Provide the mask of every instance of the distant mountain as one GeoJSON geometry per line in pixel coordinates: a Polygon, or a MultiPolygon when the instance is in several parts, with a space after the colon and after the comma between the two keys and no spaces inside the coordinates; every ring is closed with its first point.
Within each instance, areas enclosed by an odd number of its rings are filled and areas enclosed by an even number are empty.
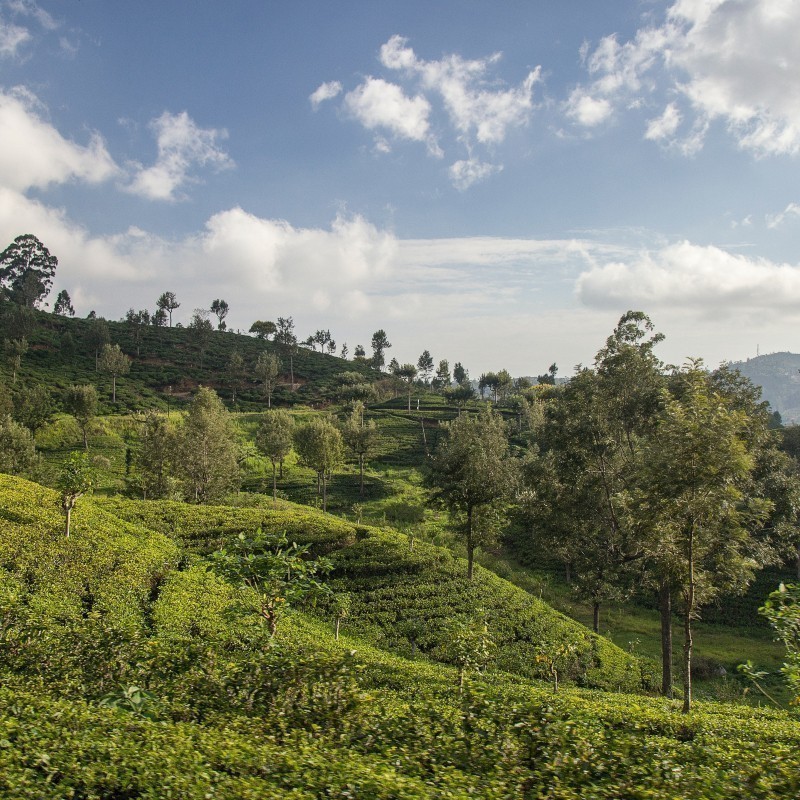
{"type": "Polygon", "coordinates": [[[800,355],[788,352],[780,352],[755,357],[741,362],[731,362],[730,366],[737,369],[755,384],[761,386],[763,391],[763,398],[769,402],[772,408],[780,413],[784,424],[800,424],[800,355]]]}

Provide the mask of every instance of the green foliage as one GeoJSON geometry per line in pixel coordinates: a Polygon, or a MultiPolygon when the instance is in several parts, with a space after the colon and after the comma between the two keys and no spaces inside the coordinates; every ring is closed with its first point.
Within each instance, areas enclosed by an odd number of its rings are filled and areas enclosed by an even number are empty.
{"type": "Polygon", "coordinates": [[[786,649],[786,661],[782,667],[782,671],[794,696],[793,703],[800,704],[800,585],[794,584],[781,584],[777,591],[772,592],[760,611],[768,620],[786,649]]]}
{"type": "Polygon", "coordinates": [[[178,451],[179,455],[178,472],[184,482],[186,496],[199,503],[218,501],[238,486],[239,474],[233,430],[228,413],[213,390],[200,386],[193,400],[178,438],[178,451]]]}
{"type": "Polygon", "coordinates": [[[8,414],[0,416],[0,473],[23,474],[29,473],[37,463],[35,445],[31,431],[14,421],[8,414]]]}
{"type": "Polygon", "coordinates": [[[325,587],[315,578],[319,574],[324,574],[331,566],[326,560],[311,561],[305,557],[309,546],[299,546],[295,543],[289,544],[285,537],[268,537],[259,529],[251,538],[241,534],[228,547],[217,552],[214,556],[213,565],[218,572],[234,585],[240,585],[248,590],[240,607],[245,613],[254,611],[259,621],[266,625],[270,637],[275,636],[278,621],[285,610],[306,597],[323,593],[325,587]]]}
{"type": "Polygon", "coordinates": [[[35,308],[49,292],[58,262],[57,258],[50,253],[46,246],[32,234],[25,234],[16,237],[12,243],[0,254],[0,292],[14,302],[24,307],[35,308]]]}

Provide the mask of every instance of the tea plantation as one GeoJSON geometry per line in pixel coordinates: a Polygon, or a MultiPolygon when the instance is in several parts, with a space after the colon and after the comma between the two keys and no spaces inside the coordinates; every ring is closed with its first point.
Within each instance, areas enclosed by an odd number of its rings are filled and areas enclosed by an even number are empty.
{"type": "Polygon", "coordinates": [[[355,523],[291,504],[199,507],[173,502],[82,498],[75,509],[71,534],[65,538],[57,493],[20,478],[0,475],[0,796],[14,798],[643,798],[793,798],[800,792],[800,725],[787,712],[699,702],[687,717],[670,701],[647,696],[654,679],[652,664],[636,659],[507,582],[479,568],[473,586],[466,585],[463,562],[448,551],[389,530],[355,523]],[[213,553],[259,528],[265,537],[282,534],[310,548],[305,557],[327,560],[320,589],[282,613],[275,638],[268,637],[253,612],[252,589],[229,581],[219,571],[213,553]],[[466,630],[490,642],[487,658],[462,659],[456,646],[466,630]],[[334,638],[332,598],[346,594],[352,599],[338,639],[334,638]],[[566,681],[554,692],[553,669],[566,681]]]}

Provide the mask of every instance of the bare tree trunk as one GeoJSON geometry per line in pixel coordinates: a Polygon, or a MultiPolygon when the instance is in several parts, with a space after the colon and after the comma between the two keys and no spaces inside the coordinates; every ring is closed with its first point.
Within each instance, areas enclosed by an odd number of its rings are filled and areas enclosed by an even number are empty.
{"type": "Polygon", "coordinates": [[[600,603],[596,601],[593,604],[593,631],[599,635],[600,629],[600,603]]]}
{"type": "Polygon", "coordinates": [[[474,556],[473,527],[472,518],[473,520],[473,511],[470,506],[467,513],[467,546],[468,566],[467,577],[470,582],[473,578],[474,562],[474,556]]]}
{"type": "Polygon", "coordinates": [[[672,627],[672,605],[671,590],[667,581],[662,581],[659,592],[659,606],[661,622],[662,679],[662,695],[668,698],[673,698],[673,687],[672,660],[673,656],[672,627]]]}
{"type": "Polygon", "coordinates": [[[273,480],[273,501],[275,505],[277,500],[276,491],[276,468],[274,460],[272,464],[273,480]]]}
{"type": "Polygon", "coordinates": [[[360,476],[360,496],[363,497],[364,493],[364,457],[363,453],[359,454],[360,476]]]}
{"type": "Polygon", "coordinates": [[[692,698],[692,681],[691,670],[693,641],[691,623],[694,605],[695,584],[694,579],[693,540],[693,529],[689,536],[688,562],[689,568],[689,582],[685,597],[684,645],[683,686],[683,713],[690,713],[692,698]]]}
{"type": "Polygon", "coordinates": [[[326,476],[323,470],[322,479],[323,503],[323,511],[327,513],[327,485],[326,476]]]}
{"type": "Polygon", "coordinates": [[[72,507],[68,505],[65,509],[66,518],[65,516],[65,538],[69,538],[70,531],[71,517],[72,507]]]}

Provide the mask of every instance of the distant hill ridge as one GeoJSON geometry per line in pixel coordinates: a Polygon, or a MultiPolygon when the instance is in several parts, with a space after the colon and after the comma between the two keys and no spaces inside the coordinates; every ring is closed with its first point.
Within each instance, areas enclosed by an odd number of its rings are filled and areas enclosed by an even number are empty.
{"type": "Polygon", "coordinates": [[[755,384],[762,387],[763,398],[769,402],[772,408],[780,413],[784,424],[800,424],[800,354],[788,352],[779,352],[764,355],[738,362],[731,362],[730,366],[738,370],[755,384]]]}

